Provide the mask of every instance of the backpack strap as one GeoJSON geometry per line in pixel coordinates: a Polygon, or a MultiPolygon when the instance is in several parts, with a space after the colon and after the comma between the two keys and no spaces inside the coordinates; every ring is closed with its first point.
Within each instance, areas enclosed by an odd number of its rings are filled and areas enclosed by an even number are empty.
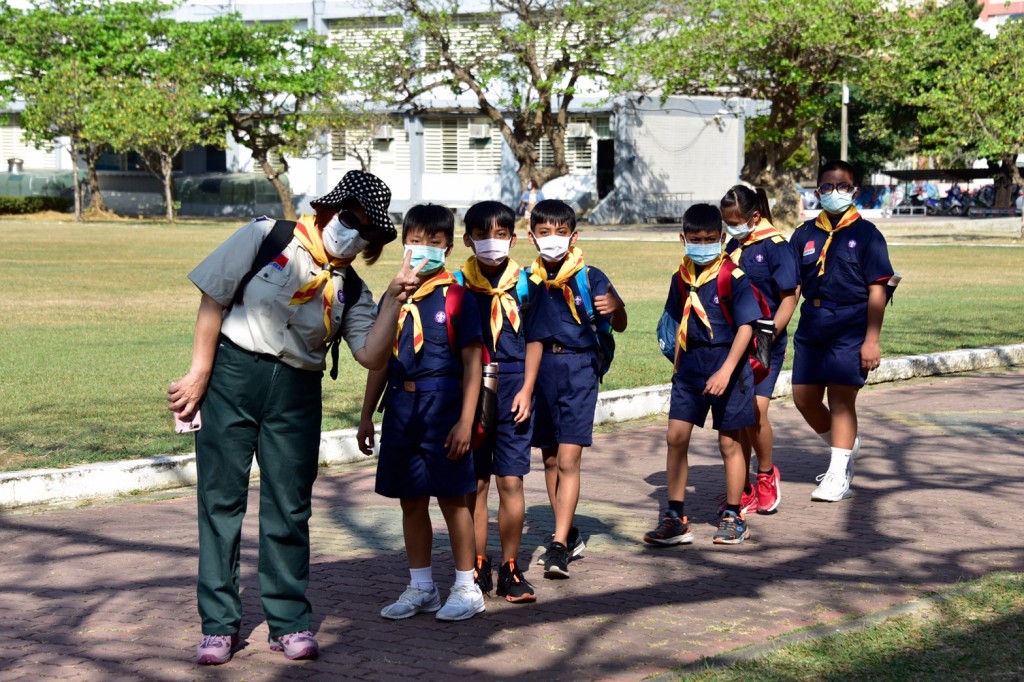
{"type": "Polygon", "coordinates": [[[528,270],[520,268],[516,288],[516,293],[521,307],[525,308],[528,304],[529,294],[529,286],[530,274],[528,270]]]}
{"type": "Polygon", "coordinates": [[[271,230],[265,237],[258,250],[251,268],[241,279],[231,305],[236,305],[241,302],[246,286],[257,273],[278,256],[291,241],[297,222],[284,220],[276,220],[271,230]]]}
{"type": "Polygon", "coordinates": [[[587,316],[593,325],[595,318],[594,305],[588,276],[589,270],[589,266],[585,266],[577,272],[575,277],[581,298],[583,301],[587,316]]]}
{"type": "Polygon", "coordinates": [[[445,301],[444,305],[446,316],[446,325],[449,344],[450,349],[454,352],[456,348],[456,333],[460,316],[465,293],[465,288],[460,284],[456,283],[449,286],[444,289],[445,301]]]}
{"type": "Polygon", "coordinates": [[[720,306],[728,324],[732,327],[735,327],[732,312],[732,285],[733,273],[737,266],[730,258],[726,258],[723,263],[719,271],[717,278],[717,288],[720,306]]]}
{"type": "MultiPolygon", "coordinates": [[[[350,309],[361,295],[363,282],[353,268],[349,265],[343,284],[343,294],[344,298],[342,310],[342,323],[343,325],[350,309]]],[[[332,362],[330,372],[331,380],[337,380],[338,370],[339,349],[341,340],[341,327],[340,325],[328,344],[332,362]]]]}
{"type": "Polygon", "coordinates": [[[461,269],[453,273],[453,276],[458,284],[461,286],[464,286],[464,273],[461,269]]]}

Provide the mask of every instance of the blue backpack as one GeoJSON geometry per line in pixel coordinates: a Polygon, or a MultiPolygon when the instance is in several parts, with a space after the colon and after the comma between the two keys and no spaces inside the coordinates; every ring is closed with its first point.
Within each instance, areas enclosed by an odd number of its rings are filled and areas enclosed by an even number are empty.
{"type": "Polygon", "coordinates": [[[588,274],[589,266],[585,266],[577,272],[575,277],[591,328],[598,340],[598,352],[599,368],[598,372],[599,382],[603,382],[603,377],[607,373],[614,358],[616,344],[610,323],[595,312],[592,291],[590,287],[588,274]]]}

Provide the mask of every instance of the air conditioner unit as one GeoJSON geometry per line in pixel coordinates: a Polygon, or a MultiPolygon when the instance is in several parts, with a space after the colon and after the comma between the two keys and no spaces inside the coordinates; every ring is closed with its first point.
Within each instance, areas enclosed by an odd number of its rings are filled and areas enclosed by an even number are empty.
{"type": "Polygon", "coordinates": [[[469,124],[468,129],[468,137],[473,140],[484,140],[491,139],[492,127],[490,124],[485,123],[483,124],[469,124]]]}
{"type": "Polygon", "coordinates": [[[590,127],[588,123],[584,122],[575,122],[566,124],[565,136],[569,138],[585,138],[590,137],[590,127]]]}
{"type": "Polygon", "coordinates": [[[394,139],[394,134],[392,125],[388,124],[382,124],[373,132],[373,139],[378,140],[390,140],[394,139]]]}

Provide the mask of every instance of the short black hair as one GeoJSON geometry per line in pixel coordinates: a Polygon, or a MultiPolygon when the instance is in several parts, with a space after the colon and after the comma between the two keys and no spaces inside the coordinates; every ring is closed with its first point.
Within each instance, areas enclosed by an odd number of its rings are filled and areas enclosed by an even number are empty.
{"type": "Polygon", "coordinates": [[[706,231],[716,231],[720,233],[723,229],[723,220],[721,212],[718,207],[707,203],[696,203],[687,208],[683,217],[683,234],[689,234],[706,231]]]}
{"type": "Polygon", "coordinates": [[[509,230],[513,234],[516,220],[514,211],[509,207],[501,202],[488,200],[475,204],[468,209],[464,216],[464,222],[466,234],[470,234],[475,230],[482,230],[489,231],[493,225],[509,230]]]}
{"type": "Polygon", "coordinates": [[[454,216],[451,210],[447,207],[435,204],[419,204],[409,209],[404,216],[402,228],[402,241],[405,242],[407,234],[410,230],[422,230],[430,237],[443,232],[447,237],[449,245],[454,243],[454,216]]]}
{"type": "Polygon", "coordinates": [[[567,204],[558,200],[550,200],[546,199],[537,203],[531,211],[530,222],[531,232],[537,224],[548,223],[557,226],[568,225],[573,232],[576,228],[576,215],[573,209],[567,204]]]}
{"type": "Polygon", "coordinates": [[[817,185],[820,186],[824,175],[829,172],[837,170],[846,172],[853,181],[854,186],[860,186],[861,180],[861,175],[853,165],[843,160],[832,160],[822,165],[818,171],[817,180],[817,185]]]}

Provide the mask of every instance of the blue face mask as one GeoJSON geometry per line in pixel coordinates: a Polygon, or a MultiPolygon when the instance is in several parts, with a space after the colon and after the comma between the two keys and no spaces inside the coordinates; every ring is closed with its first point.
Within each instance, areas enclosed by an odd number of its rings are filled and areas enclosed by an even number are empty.
{"type": "Polygon", "coordinates": [[[826,212],[833,214],[843,214],[853,204],[853,192],[844,193],[834,189],[833,191],[820,196],[820,201],[823,208],[826,212]]]}
{"type": "Polygon", "coordinates": [[[698,265],[705,265],[713,261],[721,255],[722,251],[722,246],[721,242],[717,242],[710,244],[692,244],[687,242],[685,245],[685,255],[698,265]]]}
{"type": "Polygon", "coordinates": [[[427,274],[433,272],[442,268],[445,264],[446,257],[444,248],[422,245],[405,245],[405,251],[411,253],[410,266],[413,270],[422,262],[427,262],[419,274],[427,274]]]}

